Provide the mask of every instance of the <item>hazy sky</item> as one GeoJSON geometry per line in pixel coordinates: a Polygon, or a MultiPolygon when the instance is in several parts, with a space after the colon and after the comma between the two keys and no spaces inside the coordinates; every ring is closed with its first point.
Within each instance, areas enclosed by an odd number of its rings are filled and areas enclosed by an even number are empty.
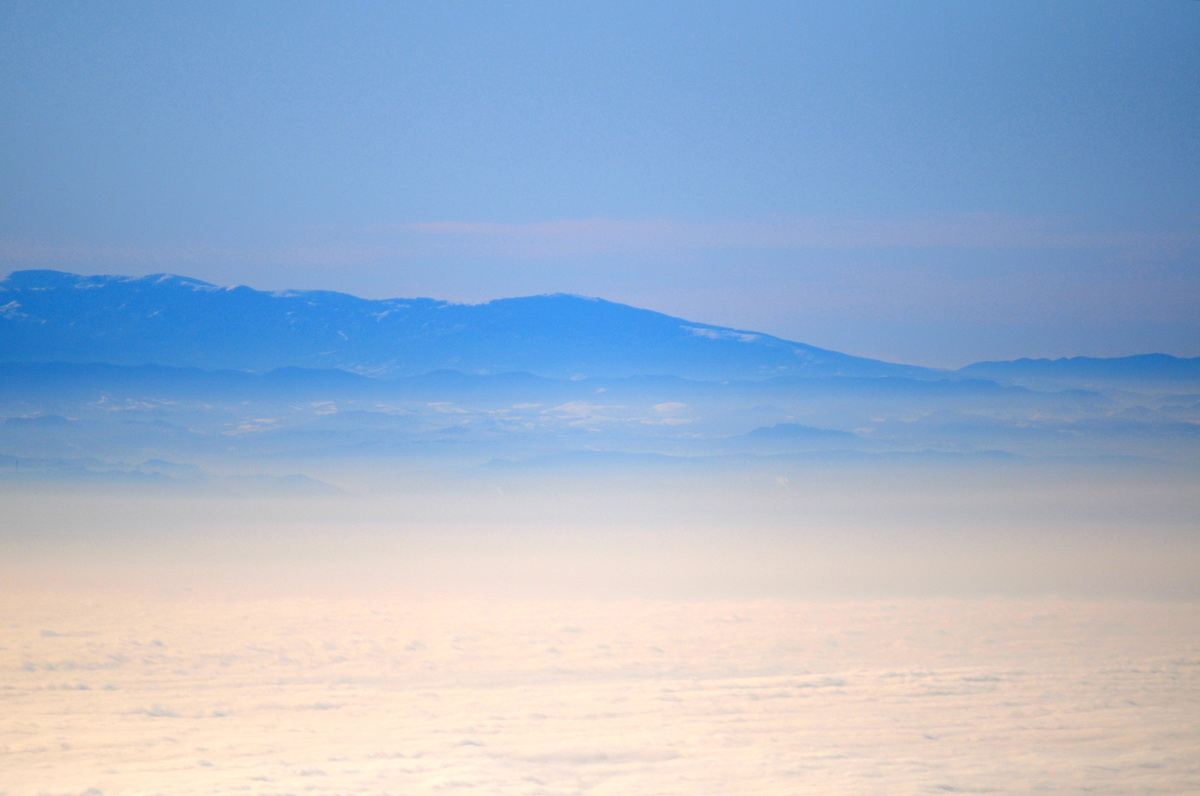
{"type": "Polygon", "coordinates": [[[378,297],[415,294],[466,301],[558,291],[597,295],[710,322],[757,329],[850,353],[935,365],[1028,355],[1200,354],[1200,10],[1197,2],[1086,3],[508,4],[0,3],[0,271],[31,267],[132,274],[166,271],[264,288],[319,287],[378,297]]]}

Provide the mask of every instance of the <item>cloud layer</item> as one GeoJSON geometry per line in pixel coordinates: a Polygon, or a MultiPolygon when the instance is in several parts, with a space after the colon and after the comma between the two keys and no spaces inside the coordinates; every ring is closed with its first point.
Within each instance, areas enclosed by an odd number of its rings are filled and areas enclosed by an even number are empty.
{"type": "Polygon", "coordinates": [[[1195,791],[1200,779],[1193,751],[1200,742],[1194,717],[1200,709],[1200,614],[1195,605],[1007,601],[826,604],[770,601],[729,603],[506,601],[135,599],[110,593],[8,594],[3,597],[8,626],[0,661],[6,721],[2,731],[6,794],[102,794],[132,792],[487,793],[491,794],[758,793],[902,794],[931,792],[1176,793],[1195,791]]]}

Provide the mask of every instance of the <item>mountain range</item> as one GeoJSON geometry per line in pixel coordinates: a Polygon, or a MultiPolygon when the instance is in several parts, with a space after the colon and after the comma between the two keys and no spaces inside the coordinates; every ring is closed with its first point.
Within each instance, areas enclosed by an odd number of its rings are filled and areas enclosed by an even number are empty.
{"type": "Polygon", "coordinates": [[[425,299],[367,300],[333,292],[263,292],[244,287],[225,288],[178,276],[82,276],[51,271],[18,271],[0,280],[0,458],[0,480],[39,477],[192,481],[189,467],[236,477],[322,472],[336,462],[427,470],[432,467],[474,468],[492,462],[539,462],[554,469],[590,460],[604,464],[683,462],[775,466],[780,457],[974,456],[1105,460],[1112,456],[1188,464],[1200,460],[1200,361],[1156,354],[1110,359],[1081,358],[978,363],[951,372],[854,357],[758,333],[694,322],[602,300],[563,295],[535,296],[468,305],[425,299]]]}
{"type": "Polygon", "coordinates": [[[698,380],[761,379],[783,376],[944,378],[955,375],[1019,384],[1080,383],[1137,380],[1179,381],[1200,379],[1200,358],[1184,359],[1158,354],[1110,359],[1077,358],[978,363],[950,372],[852,356],[760,333],[691,321],[604,300],[561,294],[502,299],[474,306],[425,298],[370,300],[332,291],[261,291],[242,286],[224,287],[167,273],[141,277],[80,275],[48,270],[24,270],[0,278],[0,362],[54,362],[142,364],[265,372],[288,367],[335,369],[386,379],[448,369],[476,375],[522,372],[550,378],[625,377],[639,375],[671,375],[698,380]]]}
{"type": "Polygon", "coordinates": [[[87,276],[42,270],[14,272],[0,282],[0,361],[58,361],[164,365],[263,372],[281,367],[334,368],[377,377],[408,376],[446,368],[479,375],[517,371],[558,378],[668,374],[697,379],[749,379],[783,375],[926,376],[926,369],[849,356],[759,333],[694,322],[607,301],[562,294],[503,299],[477,305],[457,304],[425,298],[372,300],[326,291],[260,291],[245,287],[219,287],[202,281],[164,274],[143,277],[87,276]]]}

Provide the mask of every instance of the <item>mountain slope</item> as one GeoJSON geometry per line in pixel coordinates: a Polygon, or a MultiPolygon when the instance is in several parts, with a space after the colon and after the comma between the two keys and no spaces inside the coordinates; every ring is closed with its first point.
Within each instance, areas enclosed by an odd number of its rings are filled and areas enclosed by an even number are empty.
{"type": "Polygon", "coordinates": [[[165,274],[144,277],[84,276],[52,271],[17,271],[0,281],[0,361],[74,361],[262,371],[291,366],[340,369],[377,376],[412,375],[445,368],[480,374],[519,371],[553,377],[667,374],[703,379],[754,379],[780,375],[933,376],[937,372],[849,356],[760,334],[697,323],[602,300],[560,295],[502,299],[478,306],[425,299],[367,300],[345,294],[321,291],[263,292],[244,287],[223,288],[200,281],[165,274]]]}

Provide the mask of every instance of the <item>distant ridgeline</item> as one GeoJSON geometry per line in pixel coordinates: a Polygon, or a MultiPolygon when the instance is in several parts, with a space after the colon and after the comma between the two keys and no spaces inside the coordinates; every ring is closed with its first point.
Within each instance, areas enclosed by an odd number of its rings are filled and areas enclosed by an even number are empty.
{"type": "Polygon", "coordinates": [[[979,363],[954,372],[926,369],[857,358],[759,334],[696,323],[605,301],[558,295],[459,305],[427,299],[370,301],[332,292],[262,292],[243,287],[227,289],[179,277],[85,277],[48,271],[23,271],[0,281],[0,479],[192,484],[225,491],[264,488],[312,493],[318,486],[299,478],[238,481],[195,474],[268,469],[321,472],[332,463],[371,460],[417,468],[577,470],[762,468],[773,484],[783,468],[863,461],[1149,461],[1194,467],[1200,464],[1200,360],[1156,355],[979,363]]]}
{"type": "Polygon", "coordinates": [[[937,377],[935,371],[850,356],[761,334],[696,323],[611,302],[561,294],[497,300],[477,306],[426,299],[369,300],[327,291],[263,292],[244,287],[225,288],[168,274],[143,277],[84,276],[45,270],[14,272],[0,283],[0,361],[52,362],[59,361],[233,369],[263,372],[282,367],[335,368],[373,376],[394,377],[450,369],[480,375],[519,371],[554,378],[670,375],[698,379],[758,379],[781,375],[937,377]]]}
{"type": "Polygon", "coordinates": [[[901,377],[921,380],[965,377],[1039,386],[1140,381],[1186,381],[1200,379],[1200,358],[1184,359],[1158,354],[1107,359],[1077,358],[978,363],[950,372],[860,358],[762,334],[699,323],[607,301],[562,294],[503,299],[479,305],[457,304],[425,298],[369,300],[329,291],[260,291],[245,287],[220,287],[192,279],[165,274],[142,277],[84,276],[48,270],[26,270],[0,279],[0,362],[63,362],[231,369],[262,373],[285,367],[333,369],[386,378],[449,370],[478,375],[523,372],[553,379],[666,375],[702,380],[755,380],[776,377],[901,377]]]}

